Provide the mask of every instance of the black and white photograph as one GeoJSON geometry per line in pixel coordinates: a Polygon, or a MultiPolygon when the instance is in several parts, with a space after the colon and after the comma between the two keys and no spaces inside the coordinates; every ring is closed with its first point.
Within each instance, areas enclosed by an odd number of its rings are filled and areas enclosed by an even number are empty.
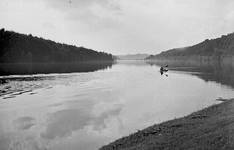
{"type": "Polygon", "coordinates": [[[0,150],[234,150],[234,0],[0,0],[0,150]]]}

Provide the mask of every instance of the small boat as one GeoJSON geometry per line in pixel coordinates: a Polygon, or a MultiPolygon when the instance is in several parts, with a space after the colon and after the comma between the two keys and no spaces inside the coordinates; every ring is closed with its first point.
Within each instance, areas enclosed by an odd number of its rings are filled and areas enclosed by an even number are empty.
{"type": "Polygon", "coordinates": [[[169,70],[163,67],[161,67],[160,70],[160,72],[167,72],[169,70]]]}
{"type": "Polygon", "coordinates": [[[161,75],[168,71],[168,69],[166,68],[164,68],[169,66],[167,65],[164,67],[160,67],[160,71],[161,75]]]}

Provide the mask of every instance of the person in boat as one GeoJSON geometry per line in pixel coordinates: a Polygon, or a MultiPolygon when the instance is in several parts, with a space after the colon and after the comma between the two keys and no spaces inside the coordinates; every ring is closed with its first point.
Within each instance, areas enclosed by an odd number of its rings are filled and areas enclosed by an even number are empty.
{"type": "Polygon", "coordinates": [[[164,66],[166,67],[160,67],[160,71],[161,75],[165,72],[167,72],[169,70],[167,69],[168,65],[164,66]]]}

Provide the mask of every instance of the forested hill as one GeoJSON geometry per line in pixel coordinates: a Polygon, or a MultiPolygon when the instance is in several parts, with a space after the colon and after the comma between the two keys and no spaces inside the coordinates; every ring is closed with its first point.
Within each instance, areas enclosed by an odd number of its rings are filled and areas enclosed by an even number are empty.
{"type": "Polygon", "coordinates": [[[30,35],[21,34],[11,31],[6,31],[3,29],[0,30],[0,63],[69,63],[92,62],[113,61],[113,55],[102,52],[99,52],[89,49],[82,47],[78,47],[70,45],[58,43],[54,42],[55,41],[48,40],[30,35]]]}
{"type": "Polygon", "coordinates": [[[204,41],[198,44],[191,46],[183,48],[177,48],[166,51],[163,52],[157,55],[152,55],[147,58],[148,59],[167,58],[173,57],[194,56],[210,56],[214,57],[227,56],[234,56],[234,33],[230,33],[232,34],[224,35],[219,38],[208,40],[210,39],[207,39],[204,41]]]}
{"type": "Polygon", "coordinates": [[[149,56],[148,54],[129,54],[125,55],[119,55],[118,54],[117,59],[122,60],[143,60],[149,56]]]}

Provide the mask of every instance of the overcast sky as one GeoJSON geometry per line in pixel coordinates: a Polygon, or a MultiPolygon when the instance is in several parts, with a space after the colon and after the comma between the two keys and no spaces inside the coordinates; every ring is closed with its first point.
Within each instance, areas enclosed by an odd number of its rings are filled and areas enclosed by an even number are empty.
{"type": "Polygon", "coordinates": [[[64,43],[91,48],[96,50],[108,52],[113,54],[144,53],[155,54],[171,48],[188,46],[202,41],[208,38],[214,38],[234,31],[234,0],[0,0],[0,27],[5,29],[27,34],[31,33],[34,35],[64,43]]]}

